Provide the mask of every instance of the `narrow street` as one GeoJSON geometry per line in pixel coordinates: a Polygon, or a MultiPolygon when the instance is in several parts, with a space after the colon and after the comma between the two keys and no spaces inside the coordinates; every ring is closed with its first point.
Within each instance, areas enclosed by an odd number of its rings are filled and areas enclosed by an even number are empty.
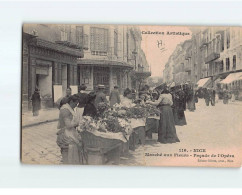
{"type": "MultiPolygon", "coordinates": [[[[194,112],[185,111],[187,126],[176,126],[178,136],[180,140],[180,143],[170,144],[161,144],[156,142],[157,138],[157,134],[153,134],[153,140],[146,140],[146,145],[143,147],[138,145],[135,151],[130,151],[129,157],[121,159],[121,165],[126,165],[169,166],[176,165],[177,161],[179,161],[179,165],[194,166],[213,166],[213,162],[198,162],[198,158],[194,158],[194,149],[204,149],[207,151],[203,154],[217,154],[234,155],[235,158],[221,158],[225,160],[225,166],[229,166],[228,163],[232,163],[237,164],[236,159],[241,152],[240,144],[242,131],[241,126],[241,117],[242,102],[231,102],[227,105],[223,104],[221,100],[217,103],[215,107],[210,106],[206,107],[203,99],[199,99],[199,101],[196,105],[196,111],[194,112]],[[181,154],[184,152],[184,148],[189,157],[174,157],[174,153],[181,154]],[[153,154],[162,154],[162,156],[145,156],[146,153],[153,154]],[[169,158],[169,154],[173,156],[169,158]],[[228,159],[232,161],[227,162],[228,159]],[[168,156],[164,156],[165,153],[168,156]]],[[[45,164],[61,164],[61,156],[59,148],[56,143],[57,121],[48,123],[22,129],[22,157],[24,163],[45,164]]]]}

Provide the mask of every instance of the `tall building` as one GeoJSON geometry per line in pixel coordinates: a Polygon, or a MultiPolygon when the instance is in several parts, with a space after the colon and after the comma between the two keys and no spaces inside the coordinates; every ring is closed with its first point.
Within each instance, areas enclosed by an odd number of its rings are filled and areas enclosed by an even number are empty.
{"type": "Polygon", "coordinates": [[[224,87],[233,90],[241,90],[242,73],[236,73],[238,72],[242,72],[242,28],[236,27],[208,27],[202,29],[194,34],[191,39],[179,44],[169,59],[163,72],[165,81],[167,82],[171,82],[170,77],[170,70],[173,65],[173,80],[178,84],[185,82],[197,83],[201,85],[216,88],[220,85],[223,89],[224,87]]]}
{"type": "MultiPolygon", "coordinates": [[[[95,87],[99,84],[104,84],[107,95],[115,85],[118,85],[121,93],[126,87],[138,89],[137,81],[139,80],[140,75],[145,74],[149,67],[144,53],[141,47],[141,40],[142,40],[140,31],[137,27],[133,26],[111,25],[84,25],[78,27],[85,38],[85,43],[84,58],[78,60],[78,70],[80,77],[78,81],[87,85],[87,90],[95,90],[95,87]]],[[[150,71],[148,75],[150,75],[150,71]]]]}
{"type": "Polygon", "coordinates": [[[141,47],[141,33],[138,27],[134,26],[116,25],[61,25],[39,24],[33,24],[29,25],[24,25],[23,30],[23,100],[29,109],[31,108],[30,100],[35,88],[39,87],[42,100],[43,107],[52,107],[57,99],[64,95],[67,87],[71,87],[74,93],[77,92],[77,86],[84,83],[87,87],[87,91],[91,91],[96,90],[97,85],[101,84],[105,85],[105,92],[108,95],[115,85],[118,85],[121,93],[126,87],[138,89],[139,87],[150,74],[149,66],[144,53],[141,47]]]}
{"type": "Polygon", "coordinates": [[[76,76],[77,78],[77,59],[83,57],[82,45],[75,39],[76,33],[71,25],[60,25],[38,24],[32,24],[30,25],[26,24],[23,26],[22,53],[22,99],[23,104],[22,106],[23,110],[31,109],[31,97],[36,87],[40,89],[42,107],[54,107],[54,100],[65,94],[67,86],[77,85],[76,76]],[[58,93],[55,86],[60,86],[58,93]]]}

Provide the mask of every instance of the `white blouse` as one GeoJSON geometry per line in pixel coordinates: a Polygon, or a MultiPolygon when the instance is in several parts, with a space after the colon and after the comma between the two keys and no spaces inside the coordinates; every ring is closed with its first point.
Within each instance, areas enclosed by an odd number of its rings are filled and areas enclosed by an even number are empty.
{"type": "Polygon", "coordinates": [[[156,105],[163,104],[167,104],[171,106],[173,105],[172,95],[170,94],[161,94],[159,98],[159,99],[154,102],[156,105]]]}

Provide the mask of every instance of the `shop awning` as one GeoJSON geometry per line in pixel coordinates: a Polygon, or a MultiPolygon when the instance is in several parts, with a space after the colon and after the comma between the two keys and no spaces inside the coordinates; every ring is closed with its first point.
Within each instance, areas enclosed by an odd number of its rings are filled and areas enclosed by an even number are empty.
{"type": "Polygon", "coordinates": [[[229,84],[233,82],[233,81],[242,80],[242,72],[239,72],[235,73],[230,73],[225,79],[220,82],[222,84],[229,84]]]}
{"type": "Polygon", "coordinates": [[[198,87],[207,87],[211,82],[211,78],[209,77],[207,78],[200,79],[197,83],[198,87]]]}

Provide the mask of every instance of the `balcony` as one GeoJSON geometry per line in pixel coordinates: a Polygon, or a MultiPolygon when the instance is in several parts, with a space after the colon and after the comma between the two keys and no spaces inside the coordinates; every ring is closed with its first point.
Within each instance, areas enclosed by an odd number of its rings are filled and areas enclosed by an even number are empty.
{"type": "Polygon", "coordinates": [[[210,62],[211,61],[218,59],[220,56],[220,54],[215,52],[212,52],[209,56],[205,58],[205,62],[206,64],[210,62]]]}
{"type": "Polygon", "coordinates": [[[139,77],[146,78],[152,75],[151,74],[151,73],[147,68],[143,67],[137,67],[139,68],[135,70],[135,75],[139,77]]]}

